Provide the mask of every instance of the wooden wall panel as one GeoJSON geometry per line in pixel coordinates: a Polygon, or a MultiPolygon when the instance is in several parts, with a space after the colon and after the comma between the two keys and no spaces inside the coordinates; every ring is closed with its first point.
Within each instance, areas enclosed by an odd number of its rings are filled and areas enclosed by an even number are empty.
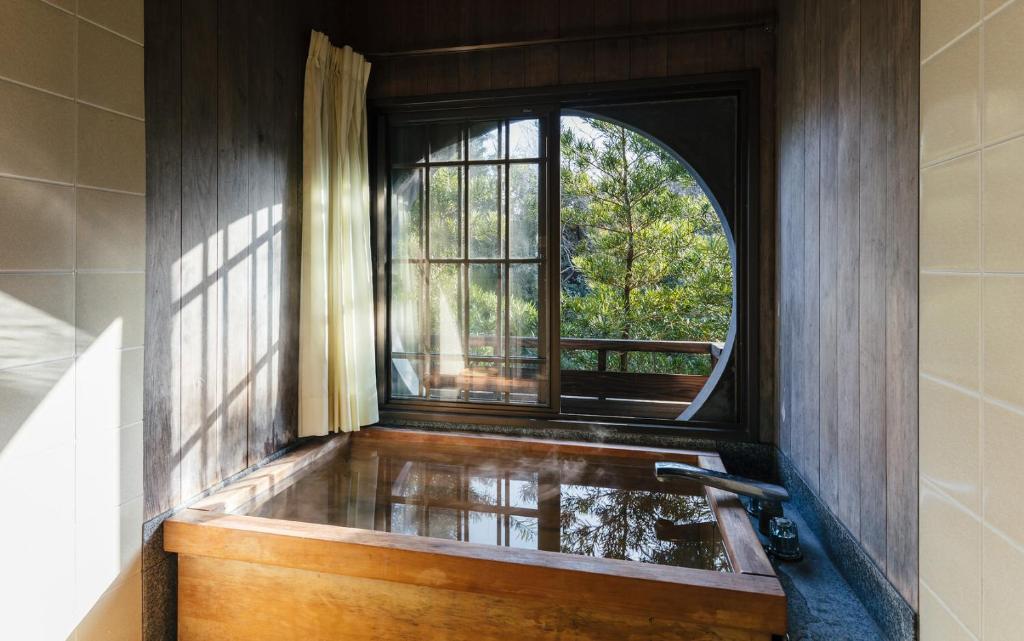
{"type": "Polygon", "coordinates": [[[850,530],[899,591],[915,607],[917,599],[917,351],[917,180],[918,0],[844,0],[834,3],[794,0],[780,5],[778,84],[780,258],[779,395],[781,422],[779,445],[808,484],[850,530]]]}
{"type": "Polygon", "coordinates": [[[144,395],[144,510],[147,517],[167,511],[180,502],[180,480],[179,455],[181,438],[180,423],[179,351],[180,345],[178,269],[181,252],[181,2],[168,1],[148,4],[145,14],[146,47],[145,52],[147,183],[146,243],[147,247],[144,395]]]}
{"type": "Polygon", "coordinates": [[[338,21],[335,9],[323,2],[179,0],[147,4],[147,108],[154,117],[147,127],[147,252],[148,260],[146,345],[152,349],[145,364],[145,518],[151,519],[264,458],[296,439],[301,155],[301,112],[304,66],[310,29],[330,30],[338,21]]]}
{"type": "Polygon", "coordinates": [[[892,149],[887,168],[895,183],[889,185],[890,202],[888,260],[890,283],[887,293],[886,377],[887,385],[886,417],[887,571],[911,602],[916,604],[918,584],[918,371],[918,311],[919,219],[918,215],[919,181],[918,163],[920,66],[916,61],[919,51],[919,8],[916,2],[903,1],[890,3],[890,22],[895,54],[891,62],[895,84],[892,149]]]}
{"type": "Polygon", "coordinates": [[[248,112],[249,92],[248,74],[249,34],[246,25],[246,0],[219,0],[218,5],[220,28],[217,59],[218,75],[218,159],[217,219],[222,255],[219,273],[221,284],[220,327],[223,337],[220,353],[224,459],[235,469],[242,469],[248,461],[249,379],[249,328],[250,260],[247,248],[252,244],[249,220],[248,112]]]}
{"type": "Polygon", "coordinates": [[[222,338],[219,325],[221,279],[217,211],[218,81],[217,66],[209,63],[217,58],[218,13],[216,4],[198,0],[182,0],[182,84],[194,99],[182,101],[182,140],[189,143],[182,146],[181,225],[182,256],[180,260],[181,390],[181,442],[180,457],[182,497],[193,496],[222,478],[231,462],[221,459],[220,444],[223,432],[219,367],[222,338]]]}

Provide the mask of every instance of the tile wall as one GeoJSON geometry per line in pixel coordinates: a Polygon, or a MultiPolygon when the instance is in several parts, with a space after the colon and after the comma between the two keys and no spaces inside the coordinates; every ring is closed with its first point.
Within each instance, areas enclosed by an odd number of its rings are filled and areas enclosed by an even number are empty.
{"type": "Polygon", "coordinates": [[[921,157],[920,511],[920,585],[921,633],[924,641],[1021,639],[1022,573],[1024,569],[1024,302],[1024,0],[922,0],[921,157]]]}
{"type": "Polygon", "coordinates": [[[145,173],[143,63],[143,0],[0,0],[0,515],[0,639],[62,639],[115,641],[141,638],[142,387],[145,244],[145,173]]]}

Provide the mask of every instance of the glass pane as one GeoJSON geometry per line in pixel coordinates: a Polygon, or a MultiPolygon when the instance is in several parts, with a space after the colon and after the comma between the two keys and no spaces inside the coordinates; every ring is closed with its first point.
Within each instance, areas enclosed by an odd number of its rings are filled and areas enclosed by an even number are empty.
{"type": "Polygon", "coordinates": [[[519,479],[511,479],[509,483],[509,505],[513,507],[533,509],[537,508],[537,493],[538,487],[536,475],[531,475],[535,477],[529,480],[519,479]]]}
{"type": "Polygon", "coordinates": [[[505,383],[503,373],[503,367],[499,364],[491,362],[477,362],[472,365],[467,376],[463,377],[463,387],[469,391],[469,400],[473,402],[500,402],[504,400],[505,383]]]}
{"type": "Polygon", "coordinates": [[[422,359],[415,358],[425,350],[422,341],[423,323],[422,302],[421,298],[424,291],[424,269],[421,264],[398,261],[392,265],[390,310],[392,369],[392,396],[421,396],[422,359]]]}
{"type": "Polygon", "coordinates": [[[702,189],[699,178],[656,140],[612,122],[590,117],[566,116],[561,118],[560,174],[561,206],[560,325],[563,369],[577,370],[570,390],[573,397],[586,397],[587,401],[569,401],[589,413],[621,414],[624,410],[618,399],[635,401],[627,416],[673,418],[689,408],[700,390],[683,385],[650,386],[630,385],[608,386],[605,377],[589,374],[601,363],[627,380],[630,374],[664,376],[666,381],[683,376],[710,376],[713,344],[726,341],[732,320],[733,268],[727,233],[708,194],[702,189]],[[581,349],[589,339],[625,339],[635,343],[635,349],[600,352],[581,349]],[[679,352],[671,344],[674,340],[705,344],[699,354],[679,352]],[[649,351],[655,341],[661,343],[660,351],[649,351]]]}
{"type": "Polygon", "coordinates": [[[402,498],[413,498],[423,491],[424,485],[424,470],[422,464],[417,464],[409,461],[404,463],[395,470],[391,491],[394,496],[402,498]]]}
{"type": "Polygon", "coordinates": [[[435,356],[431,361],[430,385],[432,398],[452,400],[459,396],[458,380],[465,365],[465,351],[463,345],[462,298],[462,278],[460,265],[436,264],[430,266],[430,294],[431,322],[430,349],[435,356]]]}
{"type": "Polygon", "coordinates": [[[427,489],[427,496],[432,500],[436,499],[442,503],[458,500],[460,488],[459,466],[431,466],[429,473],[429,483],[427,489]]]}
{"type": "Polygon", "coordinates": [[[391,532],[403,534],[415,535],[419,533],[419,526],[420,510],[417,506],[400,504],[396,504],[392,506],[391,522],[391,532]]]}
{"type": "Polygon", "coordinates": [[[471,476],[469,480],[469,488],[467,500],[470,504],[477,505],[495,505],[497,502],[497,480],[493,477],[475,476],[471,476]]]}
{"type": "Polygon", "coordinates": [[[462,186],[460,167],[431,167],[429,179],[429,208],[430,258],[461,258],[462,239],[461,208],[462,203],[461,192],[462,186]]]}
{"type": "Polygon", "coordinates": [[[509,122],[509,157],[513,159],[528,158],[535,158],[540,156],[540,130],[539,121],[535,119],[529,120],[517,120],[509,122]]]}
{"type": "Polygon", "coordinates": [[[462,127],[456,124],[431,125],[430,132],[430,162],[436,162],[457,161],[462,160],[462,127]]]}
{"type": "Polygon", "coordinates": [[[428,536],[436,538],[440,538],[454,540],[460,540],[459,523],[460,525],[459,514],[453,509],[432,507],[429,509],[428,526],[428,536]]]}
{"type": "Polygon", "coordinates": [[[501,331],[503,318],[502,291],[499,264],[478,264],[470,266],[469,300],[470,332],[470,354],[481,356],[498,356],[502,354],[502,341],[501,331]]]}
{"type": "Polygon", "coordinates": [[[468,512],[468,528],[469,532],[468,541],[476,543],[481,543],[493,545],[497,545],[500,525],[500,515],[482,512],[468,512]]]}
{"type": "Polygon", "coordinates": [[[538,256],[539,194],[539,164],[512,164],[510,168],[509,189],[509,222],[510,258],[533,258],[538,256]]]}
{"type": "Polygon", "coordinates": [[[405,356],[394,356],[391,362],[391,388],[390,393],[392,398],[409,398],[422,397],[424,392],[421,382],[421,375],[424,359],[405,356]]]}
{"type": "Polygon", "coordinates": [[[501,130],[500,122],[486,122],[484,123],[475,123],[470,126],[469,137],[469,160],[495,160],[502,157],[501,130]]]}
{"type": "Polygon", "coordinates": [[[507,545],[514,548],[538,549],[538,519],[533,517],[511,516],[509,520],[509,532],[507,545]]]}
{"type": "Polygon", "coordinates": [[[510,366],[508,386],[510,391],[508,402],[519,404],[536,404],[546,402],[546,396],[542,394],[546,378],[544,371],[543,363],[533,362],[520,362],[510,366]]]}
{"type": "Polygon", "coordinates": [[[538,356],[539,316],[541,307],[537,264],[514,264],[509,266],[509,286],[510,290],[509,311],[509,355],[514,357],[519,356],[538,356]]]}
{"type": "Polygon", "coordinates": [[[400,127],[392,129],[392,162],[398,164],[423,163],[426,159],[426,137],[424,127],[420,126],[400,127]]]}
{"type": "Polygon", "coordinates": [[[469,254],[471,258],[499,258],[502,252],[501,239],[501,219],[503,188],[502,182],[503,173],[500,165],[469,166],[469,254]]]}
{"type": "Polygon", "coordinates": [[[396,169],[392,171],[391,234],[391,252],[393,258],[422,258],[421,222],[422,218],[422,169],[396,169]]]}

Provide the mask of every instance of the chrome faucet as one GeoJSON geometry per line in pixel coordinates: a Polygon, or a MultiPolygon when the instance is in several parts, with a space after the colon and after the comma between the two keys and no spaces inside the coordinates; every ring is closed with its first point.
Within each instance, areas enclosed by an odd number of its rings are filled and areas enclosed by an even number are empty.
{"type": "Polygon", "coordinates": [[[695,481],[707,486],[725,490],[755,499],[758,509],[754,512],[759,519],[759,529],[763,534],[769,535],[771,518],[783,516],[782,502],[789,499],[789,493],[784,487],[683,463],[671,462],[655,462],[655,477],[662,482],[682,479],[695,481]]]}

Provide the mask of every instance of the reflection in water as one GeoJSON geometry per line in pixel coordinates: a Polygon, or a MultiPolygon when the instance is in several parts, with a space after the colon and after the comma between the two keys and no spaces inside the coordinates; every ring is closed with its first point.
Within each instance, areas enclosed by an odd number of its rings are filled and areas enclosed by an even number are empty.
{"type": "Polygon", "coordinates": [[[496,450],[453,448],[449,446],[366,441],[356,436],[348,447],[296,475],[287,486],[243,509],[244,514],[486,544],[726,571],[730,570],[722,540],[702,486],[695,484],[662,485],[654,478],[652,462],[621,460],[591,460],[558,456],[524,458],[496,450]]]}

